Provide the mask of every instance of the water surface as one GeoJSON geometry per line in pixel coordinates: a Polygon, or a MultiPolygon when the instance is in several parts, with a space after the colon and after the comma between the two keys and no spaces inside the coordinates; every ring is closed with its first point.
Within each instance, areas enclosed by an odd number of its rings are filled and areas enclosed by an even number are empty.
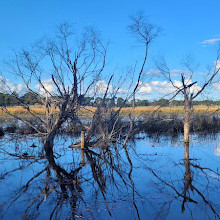
{"type": "Polygon", "coordinates": [[[71,149],[67,147],[77,140],[69,136],[61,135],[56,138],[54,149],[54,158],[49,161],[45,157],[41,141],[37,138],[28,138],[8,136],[1,139],[0,154],[0,219],[75,219],[79,218],[92,219],[212,219],[219,218],[220,212],[219,168],[220,164],[220,134],[211,135],[193,135],[190,146],[184,146],[182,142],[182,136],[176,137],[161,136],[157,137],[149,137],[144,134],[139,134],[135,140],[130,140],[126,147],[119,143],[99,148],[91,148],[83,153],[78,149],[71,149]],[[82,155],[84,155],[84,164],[82,160],[82,155]]]}

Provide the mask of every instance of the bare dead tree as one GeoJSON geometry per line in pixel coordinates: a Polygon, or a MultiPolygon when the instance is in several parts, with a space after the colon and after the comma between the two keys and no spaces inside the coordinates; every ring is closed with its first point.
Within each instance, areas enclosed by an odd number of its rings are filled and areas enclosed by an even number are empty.
{"type": "MultiPolygon", "coordinates": [[[[23,50],[15,54],[15,59],[8,63],[11,73],[22,80],[26,90],[36,96],[41,106],[45,111],[45,117],[41,117],[38,113],[33,110],[30,105],[24,103],[17,97],[16,97],[22,107],[26,109],[29,114],[36,119],[40,126],[39,128],[33,124],[27,119],[11,113],[7,108],[2,108],[5,112],[33,128],[37,134],[43,135],[45,139],[44,149],[49,152],[53,146],[53,140],[60,127],[69,119],[83,126],[79,119],[78,114],[81,107],[81,103],[84,97],[89,93],[90,89],[98,81],[105,66],[107,50],[107,45],[104,45],[95,30],[91,28],[87,28],[85,33],[80,36],[72,32],[71,26],[67,24],[63,24],[58,27],[57,36],[53,39],[49,39],[41,41],[33,45],[30,50],[23,50]]],[[[13,92],[8,88],[11,93],[13,92]]]]}
{"type": "MultiPolygon", "coordinates": [[[[93,113],[92,122],[90,126],[83,124],[79,116],[79,111],[83,108],[82,102],[86,95],[91,95],[91,91],[95,88],[97,82],[100,78],[106,64],[107,46],[101,41],[100,37],[95,30],[91,28],[87,28],[85,33],[81,36],[73,32],[71,26],[67,24],[59,25],[55,39],[50,39],[42,40],[33,45],[30,50],[23,50],[16,52],[14,60],[8,63],[10,72],[21,79],[27,91],[36,97],[41,107],[45,112],[45,117],[39,114],[27,103],[23,103],[17,95],[15,97],[19,103],[37,123],[33,124],[28,118],[22,117],[11,113],[6,107],[2,107],[3,111],[30,127],[39,135],[44,136],[45,140],[44,148],[47,153],[52,150],[54,139],[58,131],[68,120],[72,121],[74,125],[79,124],[82,130],[86,131],[86,142],[88,143],[96,134],[100,140],[106,143],[115,139],[115,135],[120,129],[116,126],[119,119],[119,114],[123,105],[119,109],[115,111],[112,106],[106,106],[106,100],[111,92],[113,100],[120,88],[119,85],[113,89],[111,84],[114,75],[111,75],[108,82],[101,102],[97,107],[96,111],[93,113]]],[[[147,22],[142,14],[132,17],[132,22],[129,28],[132,34],[145,48],[144,59],[140,66],[140,70],[134,74],[134,79],[138,78],[132,82],[133,86],[132,92],[128,93],[124,103],[131,98],[135,99],[135,95],[138,90],[148,55],[148,49],[154,39],[158,36],[159,28],[147,22]]],[[[8,91],[13,94],[10,87],[8,86],[8,91]]],[[[5,82],[6,87],[8,82],[5,82]]]]}
{"type": "Polygon", "coordinates": [[[148,22],[146,18],[142,12],[141,14],[141,12],[136,15],[132,17],[131,18],[131,23],[128,27],[130,31],[133,36],[137,41],[139,43],[144,46],[145,49],[144,58],[139,71],[137,75],[137,80],[133,90],[133,92],[130,97],[134,96],[137,91],[140,84],[141,79],[148,56],[148,51],[150,46],[154,40],[158,37],[160,32],[160,28],[148,22]]]}
{"type": "Polygon", "coordinates": [[[144,16],[143,13],[139,12],[136,16],[131,17],[131,21],[132,21],[131,25],[128,27],[133,36],[137,41],[139,43],[144,46],[145,49],[144,58],[139,71],[137,74],[137,80],[134,86],[134,88],[131,94],[128,98],[133,98],[132,110],[129,115],[130,123],[130,128],[127,134],[127,136],[124,143],[125,146],[127,142],[132,130],[133,126],[132,112],[134,111],[135,105],[135,95],[137,92],[139,88],[141,82],[141,78],[143,74],[144,68],[146,64],[148,56],[148,53],[149,47],[153,41],[157,38],[160,32],[160,28],[148,22],[144,16]]]}
{"type": "MultiPolygon", "coordinates": [[[[106,89],[103,95],[102,100],[98,106],[96,112],[94,113],[92,122],[90,126],[87,130],[87,134],[86,141],[89,142],[95,133],[102,146],[103,142],[108,143],[112,141],[116,141],[120,132],[123,128],[123,126],[119,127],[117,126],[119,121],[119,114],[123,106],[125,106],[125,103],[133,97],[135,103],[135,95],[138,91],[143,73],[147,60],[149,47],[153,41],[158,35],[161,29],[147,22],[146,19],[142,13],[140,13],[135,16],[131,18],[131,23],[128,28],[133,36],[137,39],[138,43],[144,46],[144,57],[139,70],[136,65],[128,72],[132,73],[132,80],[129,87],[131,91],[127,91],[126,97],[123,102],[119,109],[115,111],[115,109],[111,107],[107,107],[106,104],[107,95],[111,93],[113,94],[111,98],[114,99],[116,96],[120,88],[120,85],[118,85],[110,92],[110,86],[112,89],[112,84],[113,74],[110,78],[107,84],[106,89]]],[[[132,129],[132,125],[128,131],[127,140],[130,135],[132,129]]],[[[131,117],[132,111],[129,116],[131,121],[132,121],[131,117]]],[[[125,143],[128,141],[126,140],[125,143]]],[[[97,138],[96,141],[97,144],[97,138]]]]}
{"type": "MultiPolygon", "coordinates": [[[[214,79],[217,78],[217,74],[220,72],[220,68],[217,64],[217,62],[215,62],[214,66],[204,73],[204,81],[198,79],[194,79],[196,75],[194,70],[195,66],[191,59],[187,60],[185,63],[187,70],[186,72],[183,71],[179,76],[180,78],[178,82],[176,78],[172,76],[172,72],[169,68],[164,59],[160,60],[162,61],[156,63],[156,65],[159,70],[160,71],[162,76],[172,85],[173,89],[170,100],[174,99],[177,95],[182,95],[184,100],[184,142],[187,143],[189,142],[190,127],[192,122],[193,108],[193,100],[194,100],[202,94],[206,88],[212,84],[214,79]]],[[[217,61],[219,60],[220,56],[220,49],[218,49],[217,54],[216,61],[217,61]]]]}

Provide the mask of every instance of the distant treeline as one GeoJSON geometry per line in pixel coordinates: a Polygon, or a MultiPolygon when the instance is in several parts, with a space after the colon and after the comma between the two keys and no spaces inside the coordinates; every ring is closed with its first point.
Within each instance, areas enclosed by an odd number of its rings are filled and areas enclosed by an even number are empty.
{"type": "MultiPolygon", "coordinates": [[[[40,104],[40,103],[36,95],[30,92],[27,92],[22,96],[18,98],[18,94],[14,93],[12,94],[8,94],[0,93],[0,106],[16,106],[21,104],[21,102],[27,104],[31,105],[40,104]]],[[[138,106],[182,106],[184,105],[184,101],[178,100],[172,100],[171,102],[167,99],[161,99],[152,101],[146,100],[137,100],[139,99],[135,100],[135,105],[138,106]]],[[[127,101],[125,102],[123,98],[119,97],[118,98],[114,97],[115,98],[106,98],[105,102],[107,106],[116,107],[121,107],[119,106],[131,107],[132,105],[132,101],[127,101]]],[[[101,103],[102,99],[101,97],[95,97],[97,98],[89,97],[83,97],[85,98],[81,98],[81,104],[85,106],[96,106],[101,103]]],[[[195,105],[204,105],[209,106],[216,105],[220,105],[220,101],[207,100],[203,100],[201,101],[193,101],[194,106],[195,105]]]]}

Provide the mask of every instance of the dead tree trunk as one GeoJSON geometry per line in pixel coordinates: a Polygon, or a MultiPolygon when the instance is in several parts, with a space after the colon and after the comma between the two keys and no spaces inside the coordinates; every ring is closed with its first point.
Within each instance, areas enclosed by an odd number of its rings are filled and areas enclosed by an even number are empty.
{"type": "Polygon", "coordinates": [[[44,148],[48,161],[50,162],[53,157],[53,151],[54,139],[56,135],[58,128],[57,126],[57,128],[53,130],[48,134],[44,143],[44,148]]]}
{"type": "MultiPolygon", "coordinates": [[[[200,95],[201,95],[206,88],[213,85],[213,80],[217,78],[217,81],[219,81],[219,76],[220,68],[217,61],[215,64],[204,76],[205,81],[200,81],[198,85],[198,81],[194,79],[194,75],[195,75],[194,69],[197,69],[197,64],[196,66],[192,59],[186,59],[185,64],[187,71],[183,72],[181,75],[181,79],[179,82],[173,75],[172,77],[172,73],[166,63],[165,60],[161,59],[160,60],[157,64],[158,69],[165,78],[172,85],[174,90],[173,95],[170,99],[170,101],[174,99],[179,95],[183,95],[184,99],[184,121],[183,119],[184,127],[184,143],[189,143],[189,137],[191,124],[194,119],[193,116],[193,101],[200,95]]],[[[216,60],[218,61],[220,58],[220,47],[217,52],[217,55],[216,60]]]]}
{"type": "Polygon", "coordinates": [[[184,108],[185,119],[184,120],[184,143],[189,143],[189,136],[190,130],[191,120],[192,108],[191,101],[187,99],[185,99],[184,108]]]}

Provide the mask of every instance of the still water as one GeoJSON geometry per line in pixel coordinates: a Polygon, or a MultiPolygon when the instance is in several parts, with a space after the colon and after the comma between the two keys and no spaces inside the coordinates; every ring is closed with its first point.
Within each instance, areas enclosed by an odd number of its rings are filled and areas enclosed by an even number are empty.
{"type": "Polygon", "coordinates": [[[82,153],[80,149],[67,148],[76,140],[71,137],[62,135],[56,138],[54,148],[54,157],[49,160],[44,156],[41,140],[34,138],[27,138],[8,136],[1,139],[0,154],[0,219],[76,219],[80,218],[89,219],[220,219],[220,175],[219,171],[220,163],[220,134],[210,135],[193,135],[189,146],[182,144],[182,136],[176,137],[161,136],[153,138],[143,134],[137,136],[135,140],[131,140],[125,148],[122,143],[96,148],[91,148],[87,151],[82,153]]]}

